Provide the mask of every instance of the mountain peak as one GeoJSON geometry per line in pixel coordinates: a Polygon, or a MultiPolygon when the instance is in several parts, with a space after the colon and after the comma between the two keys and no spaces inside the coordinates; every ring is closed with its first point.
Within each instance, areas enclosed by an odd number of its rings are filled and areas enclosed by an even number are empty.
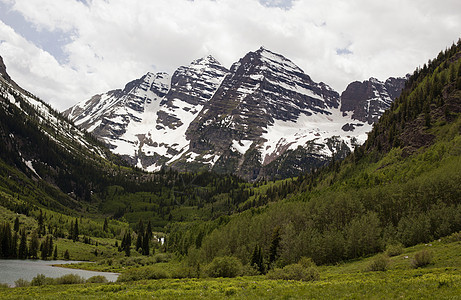
{"type": "Polygon", "coordinates": [[[10,81],[11,80],[7,72],[6,71],[6,67],[3,61],[3,59],[0,55],[0,75],[8,81],[10,81]]]}
{"type": "Polygon", "coordinates": [[[204,66],[217,65],[221,66],[220,62],[217,60],[211,55],[208,55],[201,58],[195,60],[189,65],[194,66],[204,66]]]}

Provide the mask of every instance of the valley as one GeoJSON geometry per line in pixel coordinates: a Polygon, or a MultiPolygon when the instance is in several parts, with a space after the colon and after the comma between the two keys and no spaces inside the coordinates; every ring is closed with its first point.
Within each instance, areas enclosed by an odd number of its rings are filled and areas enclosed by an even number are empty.
{"type": "Polygon", "coordinates": [[[461,278],[459,249],[461,224],[461,41],[445,50],[405,79],[374,80],[353,83],[340,95],[323,83],[316,83],[289,60],[264,48],[248,53],[228,70],[211,57],[205,57],[177,70],[171,77],[164,73],[150,73],[118,90],[96,96],[75,106],[62,114],[16,84],[0,59],[0,254],[1,258],[82,260],[87,262],[66,267],[121,273],[116,283],[85,281],[78,277],[55,279],[38,276],[30,281],[20,280],[15,288],[0,287],[0,297],[5,299],[102,298],[140,298],[145,297],[180,298],[307,298],[393,298],[458,297],[461,278]]]}

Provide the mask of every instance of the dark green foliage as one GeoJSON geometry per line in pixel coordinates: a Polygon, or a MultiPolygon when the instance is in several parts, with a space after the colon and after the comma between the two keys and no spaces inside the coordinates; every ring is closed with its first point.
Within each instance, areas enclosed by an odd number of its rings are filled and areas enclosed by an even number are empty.
{"type": "Polygon", "coordinates": [[[399,255],[403,253],[403,245],[399,243],[395,243],[397,244],[389,244],[386,248],[386,254],[390,257],[399,255]]]}
{"type": "Polygon", "coordinates": [[[264,274],[265,272],[264,258],[262,252],[261,247],[258,245],[256,245],[253,252],[250,262],[250,265],[257,270],[260,274],[264,274]]]}
{"type": "Polygon", "coordinates": [[[106,277],[101,275],[96,275],[98,276],[93,276],[87,279],[86,282],[87,283],[107,283],[108,281],[106,277]]]}
{"type": "Polygon", "coordinates": [[[20,235],[20,241],[18,251],[18,258],[21,259],[26,259],[28,255],[27,241],[27,237],[26,233],[24,229],[22,229],[20,235]]]}
{"type": "Polygon", "coordinates": [[[269,250],[269,265],[270,265],[276,261],[279,255],[278,253],[278,249],[280,244],[281,239],[280,232],[280,227],[278,226],[274,228],[271,240],[271,242],[269,250]]]}
{"type": "Polygon", "coordinates": [[[64,253],[63,258],[66,260],[70,260],[70,254],[67,248],[66,251],[64,253]]]}
{"type": "Polygon", "coordinates": [[[309,264],[311,263],[306,264],[307,260],[294,264],[288,265],[282,268],[276,268],[269,271],[266,276],[270,279],[295,280],[304,281],[312,281],[319,280],[320,274],[315,264],[309,264]]]}
{"type": "Polygon", "coordinates": [[[423,250],[421,251],[416,253],[411,261],[411,266],[414,268],[424,267],[432,263],[433,255],[432,251],[428,250],[423,250]]]}
{"type": "Polygon", "coordinates": [[[206,271],[207,275],[211,277],[234,277],[239,276],[242,272],[242,264],[238,258],[229,256],[225,256],[219,257],[214,258],[212,262],[207,266],[206,271]]]}
{"type": "Polygon", "coordinates": [[[125,232],[124,236],[121,243],[121,247],[123,251],[124,251],[126,256],[130,256],[131,252],[131,233],[127,231],[128,232],[125,232]]]}
{"type": "Polygon", "coordinates": [[[56,279],[55,282],[57,284],[78,284],[85,283],[85,279],[78,275],[74,274],[66,274],[68,275],[64,275],[56,279]]]}
{"type": "Polygon", "coordinates": [[[388,269],[390,262],[390,261],[389,257],[385,254],[381,254],[376,256],[372,260],[367,267],[366,271],[385,271],[388,269]]]}
{"type": "Polygon", "coordinates": [[[29,245],[29,256],[32,258],[38,258],[39,242],[38,235],[36,231],[35,230],[32,234],[29,245]]]}

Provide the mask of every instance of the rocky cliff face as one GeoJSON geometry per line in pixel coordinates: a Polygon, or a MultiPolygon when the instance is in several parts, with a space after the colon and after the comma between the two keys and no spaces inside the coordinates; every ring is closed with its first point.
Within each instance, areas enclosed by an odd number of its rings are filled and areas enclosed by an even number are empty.
{"type": "Polygon", "coordinates": [[[361,82],[356,81],[348,85],[346,89],[341,95],[341,111],[343,112],[352,114],[353,119],[371,124],[375,123],[384,112],[399,95],[405,84],[406,78],[392,78],[392,77],[383,82],[382,82],[374,78],[361,82]]]}
{"type": "Polygon", "coordinates": [[[206,169],[218,172],[234,173],[251,180],[263,177],[273,178],[291,176],[307,171],[330,160],[333,155],[339,159],[365,141],[372,124],[390,104],[404,80],[391,78],[384,83],[374,79],[361,83],[352,83],[342,96],[325,84],[315,82],[289,59],[263,48],[244,56],[228,70],[210,56],[194,61],[188,66],[180,67],[171,77],[165,73],[153,74],[149,73],[137,80],[131,82],[122,90],[117,90],[96,96],[71,108],[65,112],[67,116],[108,144],[114,152],[122,155],[132,164],[151,171],[157,170],[164,164],[180,170],[195,170],[206,169]]]}
{"type": "Polygon", "coordinates": [[[186,129],[214,93],[228,70],[221,65],[213,57],[209,56],[192,62],[189,66],[180,67],[172,76],[165,73],[149,73],[142,77],[127,84],[123,90],[115,90],[96,96],[69,109],[63,113],[78,125],[88,130],[106,143],[114,152],[123,156],[132,164],[150,171],[156,170],[171,160],[185,152],[188,145],[185,135],[186,129]]]}

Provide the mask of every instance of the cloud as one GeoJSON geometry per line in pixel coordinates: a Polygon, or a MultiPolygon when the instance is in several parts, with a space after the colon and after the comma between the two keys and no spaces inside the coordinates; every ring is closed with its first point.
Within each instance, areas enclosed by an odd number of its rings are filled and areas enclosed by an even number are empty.
{"type": "Polygon", "coordinates": [[[458,38],[461,31],[461,3],[456,0],[447,0],[441,5],[430,0],[382,1],[350,0],[346,1],[306,0],[138,0],[94,0],[88,1],[66,0],[0,0],[15,13],[21,15],[34,32],[60,37],[59,51],[53,51],[51,46],[24,39],[8,25],[0,23],[0,51],[13,78],[26,88],[49,101],[59,109],[64,109],[95,94],[122,87],[127,82],[149,71],[166,71],[171,73],[178,67],[210,53],[228,67],[249,51],[254,51],[262,45],[291,59],[316,81],[324,81],[340,92],[353,80],[363,80],[373,76],[384,80],[390,76],[401,76],[427,61],[458,38]],[[24,57],[17,57],[17,50],[24,57]]]}

